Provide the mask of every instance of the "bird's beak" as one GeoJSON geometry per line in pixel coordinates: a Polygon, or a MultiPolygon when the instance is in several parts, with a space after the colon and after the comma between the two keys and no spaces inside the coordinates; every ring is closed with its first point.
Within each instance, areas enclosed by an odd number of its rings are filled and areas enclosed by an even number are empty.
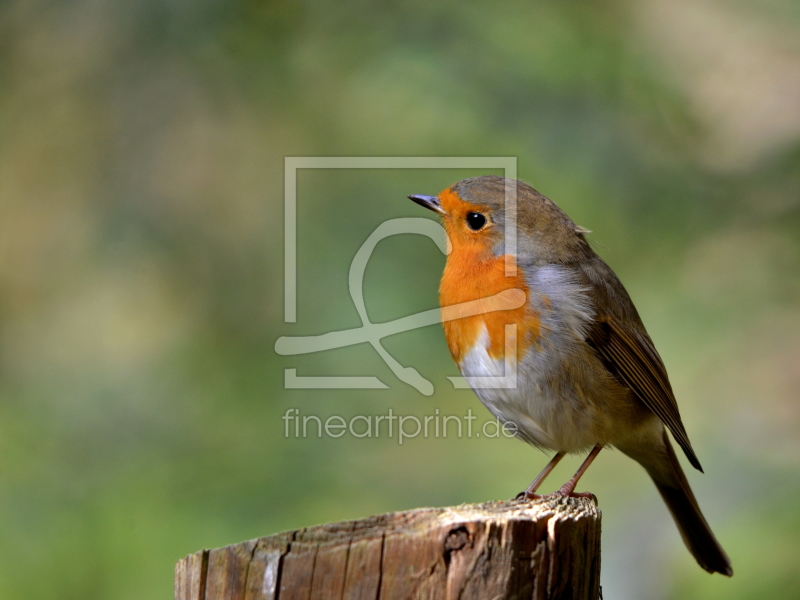
{"type": "Polygon", "coordinates": [[[446,214],[437,196],[418,195],[409,195],[408,198],[413,201],[422,206],[442,215],[446,214]]]}

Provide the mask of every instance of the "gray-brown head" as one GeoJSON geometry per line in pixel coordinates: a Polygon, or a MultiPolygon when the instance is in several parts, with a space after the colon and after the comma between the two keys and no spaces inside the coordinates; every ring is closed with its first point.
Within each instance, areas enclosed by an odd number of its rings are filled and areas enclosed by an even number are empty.
{"type": "Polygon", "coordinates": [[[506,198],[513,200],[516,195],[517,259],[519,264],[554,264],[570,262],[592,252],[584,237],[585,230],[579,227],[555,204],[526,183],[497,176],[483,176],[461,180],[435,196],[413,195],[409,198],[441,215],[450,240],[454,244],[479,245],[496,256],[505,254],[506,198]]]}

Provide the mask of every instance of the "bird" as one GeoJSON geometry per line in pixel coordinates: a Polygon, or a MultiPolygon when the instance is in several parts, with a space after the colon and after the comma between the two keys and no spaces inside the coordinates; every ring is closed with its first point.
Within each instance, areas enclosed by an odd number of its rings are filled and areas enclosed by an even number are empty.
{"type": "Polygon", "coordinates": [[[466,379],[502,376],[508,363],[517,368],[515,386],[471,386],[487,409],[521,440],[555,455],[522,495],[534,500],[538,488],[564,455],[589,452],[576,474],[552,496],[576,496],[577,482],[603,447],[614,447],[643,466],[663,498],[689,551],[704,570],[732,577],[731,563],[700,509],[670,441],[668,430],[695,469],[703,470],[688,438],[664,365],[630,297],[614,271],[593,251],[585,235],[591,232],[577,225],[555,203],[524,182],[497,176],[481,176],[461,180],[435,196],[411,194],[408,198],[441,216],[450,249],[439,288],[441,309],[489,297],[506,290],[521,290],[527,295],[519,307],[442,320],[449,351],[466,379]],[[506,234],[506,195],[516,189],[516,244],[506,234]],[[517,345],[506,354],[506,332],[511,324],[517,345]]]}

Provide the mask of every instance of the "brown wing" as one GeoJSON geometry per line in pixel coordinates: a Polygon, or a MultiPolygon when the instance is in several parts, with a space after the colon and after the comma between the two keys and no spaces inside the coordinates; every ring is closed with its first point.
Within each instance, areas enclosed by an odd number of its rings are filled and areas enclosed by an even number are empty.
{"type": "Polygon", "coordinates": [[[702,472],[702,468],[692,448],[680,416],[676,400],[670,385],[665,368],[649,337],[625,328],[611,316],[601,315],[592,326],[586,340],[595,350],[607,368],[621,383],[627,387],[667,426],[693,466],[702,472]]]}

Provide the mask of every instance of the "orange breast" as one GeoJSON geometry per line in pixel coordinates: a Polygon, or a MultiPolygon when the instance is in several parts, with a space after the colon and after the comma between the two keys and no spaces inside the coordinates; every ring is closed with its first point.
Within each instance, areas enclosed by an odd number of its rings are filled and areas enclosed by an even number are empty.
{"type": "MultiPolygon", "coordinates": [[[[505,277],[505,256],[495,257],[480,244],[456,244],[448,257],[440,287],[440,303],[443,308],[466,302],[485,299],[505,290],[514,289],[522,290],[528,299],[529,290],[520,269],[516,270],[517,276],[505,277]]],[[[517,325],[517,359],[540,336],[540,320],[527,301],[518,308],[510,310],[499,310],[443,322],[445,335],[450,351],[455,361],[460,364],[462,360],[475,344],[485,326],[489,339],[488,355],[496,359],[504,357],[505,339],[505,324],[517,325]]],[[[491,307],[491,302],[487,300],[487,309],[491,307]]]]}

